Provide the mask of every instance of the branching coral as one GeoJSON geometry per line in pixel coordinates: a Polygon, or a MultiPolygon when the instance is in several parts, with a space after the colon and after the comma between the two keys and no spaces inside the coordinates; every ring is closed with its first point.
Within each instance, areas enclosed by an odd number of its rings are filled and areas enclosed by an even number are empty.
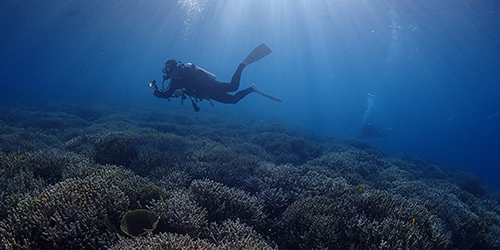
{"type": "Polygon", "coordinates": [[[200,114],[198,119],[163,110],[145,114],[136,110],[120,110],[108,116],[101,110],[97,116],[70,107],[61,112],[36,111],[8,112],[0,110],[0,128],[0,148],[6,153],[0,153],[0,240],[6,249],[62,248],[67,249],[100,249],[109,247],[116,249],[270,249],[275,243],[284,249],[500,249],[500,208],[491,193],[477,177],[454,168],[433,165],[423,160],[406,157],[388,157],[379,149],[361,141],[330,138],[307,137],[278,124],[269,126],[248,122],[226,122],[224,118],[200,114]],[[119,242],[114,232],[119,234],[119,217],[127,210],[148,208],[161,217],[157,228],[149,235],[137,239],[123,235],[119,242]],[[326,154],[321,148],[332,148],[326,154]],[[85,117],[85,122],[74,115],[85,117]]]}
{"type": "Polygon", "coordinates": [[[166,225],[166,231],[173,232],[184,234],[188,234],[194,237],[200,235],[203,228],[207,226],[207,211],[195,202],[191,194],[186,191],[181,190],[174,193],[167,199],[159,199],[155,201],[148,207],[157,214],[160,215],[161,219],[166,225]]]}
{"type": "Polygon", "coordinates": [[[326,154],[321,157],[317,158],[306,164],[306,167],[315,167],[313,166],[329,169],[327,170],[342,174],[343,175],[347,173],[355,173],[359,174],[362,178],[366,180],[370,180],[378,176],[379,169],[384,168],[384,161],[377,156],[372,154],[367,154],[366,152],[359,150],[348,150],[346,151],[331,153],[326,154]]]}
{"type": "Polygon", "coordinates": [[[285,163],[299,164],[320,156],[322,151],[320,147],[313,145],[303,138],[290,136],[284,133],[269,132],[265,132],[258,135],[252,140],[252,142],[264,148],[268,152],[276,156],[276,163],[280,164],[285,163]]]}
{"type": "Polygon", "coordinates": [[[111,164],[116,165],[129,166],[133,159],[137,157],[138,153],[137,147],[139,143],[139,141],[136,135],[130,133],[118,132],[111,132],[97,139],[94,146],[95,148],[95,159],[97,163],[104,164],[111,164]]]}
{"type": "Polygon", "coordinates": [[[266,216],[262,211],[263,207],[259,200],[254,196],[247,194],[243,191],[234,188],[230,188],[220,183],[215,182],[211,180],[195,180],[191,185],[191,189],[195,199],[201,206],[206,208],[208,212],[208,220],[211,221],[221,222],[227,219],[239,219],[243,222],[255,225],[261,223],[266,216]]]}
{"type": "Polygon", "coordinates": [[[15,128],[12,133],[8,134],[0,134],[0,147],[4,152],[9,153],[16,153],[34,151],[41,149],[49,148],[49,145],[54,146],[59,142],[55,136],[43,133],[39,130],[31,128],[27,129],[23,129],[15,128]]]}
{"type": "Polygon", "coordinates": [[[149,235],[145,237],[137,237],[129,239],[123,239],[109,248],[109,250],[177,250],[181,249],[188,250],[218,250],[217,246],[207,240],[199,239],[194,239],[187,235],[181,235],[173,233],[161,233],[155,236],[149,235]]]}
{"type": "Polygon", "coordinates": [[[227,147],[217,144],[211,147],[206,146],[199,150],[197,150],[188,156],[187,163],[184,163],[184,170],[191,174],[195,179],[209,178],[229,186],[242,186],[248,178],[252,176],[255,167],[261,160],[257,157],[250,154],[236,153],[231,147],[227,147]]]}
{"type": "Polygon", "coordinates": [[[273,219],[280,216],[292,202],[295,198],[292,193],[283,191],[281,188],[277,189],[278,188],[269,188],[271,189],[266,189],[259,193],[259,197],[264,203],[264,211],[269,215],[268,218],[273,219]]]}
{"type": "Polygon", "coordinates": [[[65,174],[70,169],[79,169],[81,166],[92,165],[87,158],[71,153],[67,153],[59,150],[51,149],[49,150],[42,150],[34,152],[20,153],[14,153],[7,155],[0,153],[0,190],[2,190],[2,194],[0,198],[0,219],[5,218],[5,213],[14,205],[27,194],[36,194],[48,185],[53,184],[65,179],[65,174]]]}
{"type": "Polygon", "coordinates": [[[143,208],[147,205],[154,199],[159,199],[167,196],[167,191],[165,190],[154,181],[150,179],[136,175],[134,172],[122,166],[108,165],[103,166],[96,164],[83,164],[73,168],[67,168],[63,174],[64,178],[85,178],[94,175],[107,182],[112,185],[116,186],[126,194],[130,201],[129,209],[138,209],[143,208]]]}
{"type": "Polygon", "coordinates": [[[85,179],[69,179],[49,187],[37,196],[29,196],[12,209],[5,220],[1,223],[0,227],[4,245],[9,249],[100,249],[110,244],[115,240],[114,235],[110,230],[110,226],[117,222],[128,205],[128,199],[118,188],[97,177],[89,177],[85,179]]]}
{"type": "Polygon", "coordinates": [[[151,235],[122,240],[108,249],[111,250],[176,250],[180,249],[191,250],[232,250],[236,249],[243,250],[267,250],[278,249],[271,246],[258,234],[250,227],[239,222],[229,220],[220,225],[214,223],[208,228],[206,233],[207,238],[203,239],[193,238],[187,235],[183,235],[174,233],[161,233],[155,236],[151,235]]]}
{"type": "Polygon", "coordinates": [[[270,246],[270,244],[259,234],[251,227],[243,223],[238,220],[226,220],[220,225],[214,222],[210,226],[206,233],[206,237],[217,245],[219,249],[228,250],[235,249],[239,249],[246,250],[255,249],[270,250],[275,248],[270,246]]]}
{"type": "Polygon", "coordinates": [[[130,132],[108,132],[103,134],[93,135],[80,135],[66,142],[64,148],[74,152],[83,154],[91,158],[100,164],[108,164],[125,166],[129,167],[133,160],[137,158],[138,154],[138,150],[137,148],[140,143],[138,135],[130,132]]]}
{"type": "Polygon", "coordinates": [[[277,239],[283,246],[293,249],[310,249],[314,248],[341,249],[348,246],[352,249],[375,249],[382,241],[387,249],[445,249],[450,242],[449,235],[444,228],[442,222],[420,205],[411,201],[391,196],[388,192],[371,191],[360,194],[353,194],[336,197],[319,196],[307,197],[297,201],[286,209],[281,224],[281,231],[277,239]]]}

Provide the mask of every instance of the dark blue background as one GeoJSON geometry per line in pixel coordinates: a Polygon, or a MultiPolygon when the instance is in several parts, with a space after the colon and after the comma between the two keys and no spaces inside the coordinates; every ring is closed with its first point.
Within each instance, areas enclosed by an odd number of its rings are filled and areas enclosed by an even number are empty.
{"type": "Polygon", "coordinates": [[[2,103],[40,104],[57,101],[61,105],[71,102],[120,103],[142,107],[157,105],[195,115],[189,105],[181,106],[178,100],[169,101],[154,99],[146,84],[153,79],[160,80],[164,61],[170,58],[192,62],[216,74],[219,80],[229,80],[237,65],[254,47],[263,42],[274,51],[271,55],[245,69],[242,80],[242,88],[254,83],[262,89],[283,99],[283,103],[276,103],[257,95],[251,95],[235,105],[201,103],[202,112],[244,117],[249,116],[278,121],[295,128],[325,136],[358,137],[367,104],[367,93],[375,93],[375,103],[366,120],[380,127],[392,128],[393,132],[385,139],[366,139],[393,154],[407,154],[442,164],[454,165],[472,171],[491,183],[500,185],[500,19],[499,3],[491,0],[481,1],[450,0],[434,1],[303,0],[191,0],[171,1],[167,0],[63,1],[48,0],[44,1],[8,0],[0,3],[0,92],[2,103]]]}

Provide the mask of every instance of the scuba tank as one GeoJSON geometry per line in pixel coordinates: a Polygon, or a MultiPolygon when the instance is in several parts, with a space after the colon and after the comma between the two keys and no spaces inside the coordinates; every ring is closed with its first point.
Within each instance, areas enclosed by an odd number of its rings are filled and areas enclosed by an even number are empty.
{"type": "Polygon", "coordinates": [[[208,76],[209,76],[210,79],[214,80],[216,79],[216,75],[202,68],[197,66],[192,63],[184,63],[183,66],[185,68],[194,68],[196,72],[197,71],[202,72],[208,76]]]}

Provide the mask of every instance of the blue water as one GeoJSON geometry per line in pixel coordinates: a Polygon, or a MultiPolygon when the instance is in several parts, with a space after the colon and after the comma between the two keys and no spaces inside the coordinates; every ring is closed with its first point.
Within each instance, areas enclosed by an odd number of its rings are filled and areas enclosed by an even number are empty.
{"type": "Polygon", "coordinates": [[[363,122],[370,122],[381,128],[393,128],[387,138],[364,138],[369,142],[392,154],[406,154],[440,164],[451,165],[471,171],[490,183],[500,186],[500,3],[492,0],[479,1],[449,0],[442,1],[418,0],[405,1],[395,0],[374,1],[360,0],[173,0],[55,1],[8,0],[0,2],[0,102],[32,104],[58,101],[61,105],[72,102],[119,103],[141,107],[155,105],[196,116],[190,105],[180,105],[180,100],[165,101],[154,98],[147,84],[151,79],[161,80],[164,60],[172,58],[185,62],[192,62],[216,74],[219,80],[229,81],[237,66],[255,46],[265,42],[273,51],[270,55],[246,68],[243,73],[242,88],[254,83],[262,89],[282,99],[281,104],[253,94],[235,105],[200,103],[201,112],[237,116],[276,121],[305,132],[324,136],[359,137],[363,122]],[[376,95],[370,101],[368,93],[376,95]]]}

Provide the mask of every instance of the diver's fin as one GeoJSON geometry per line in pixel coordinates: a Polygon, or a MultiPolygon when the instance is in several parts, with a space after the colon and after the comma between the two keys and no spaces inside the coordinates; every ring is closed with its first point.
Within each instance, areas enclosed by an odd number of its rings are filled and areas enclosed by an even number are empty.
{"type": "Polygon", "coordinates": [[[254,91],[255,92],[263,96],[275,101],[280,102],[281,102],[281,99],[280,99],[269,94],[264,92],[258,88],[257,88],[255,84],[252,84],[251,87],[254,91]]]}
{"type": "Polygon", "coordinates": [[[265,44],[261,44],[255,48],[247,57],[247,58],[240,63],[244,64],[246,66],[250,65],[250,64],[259,60],[271,53],[271,51],[269,47],[268,48],[265,44]]]}

